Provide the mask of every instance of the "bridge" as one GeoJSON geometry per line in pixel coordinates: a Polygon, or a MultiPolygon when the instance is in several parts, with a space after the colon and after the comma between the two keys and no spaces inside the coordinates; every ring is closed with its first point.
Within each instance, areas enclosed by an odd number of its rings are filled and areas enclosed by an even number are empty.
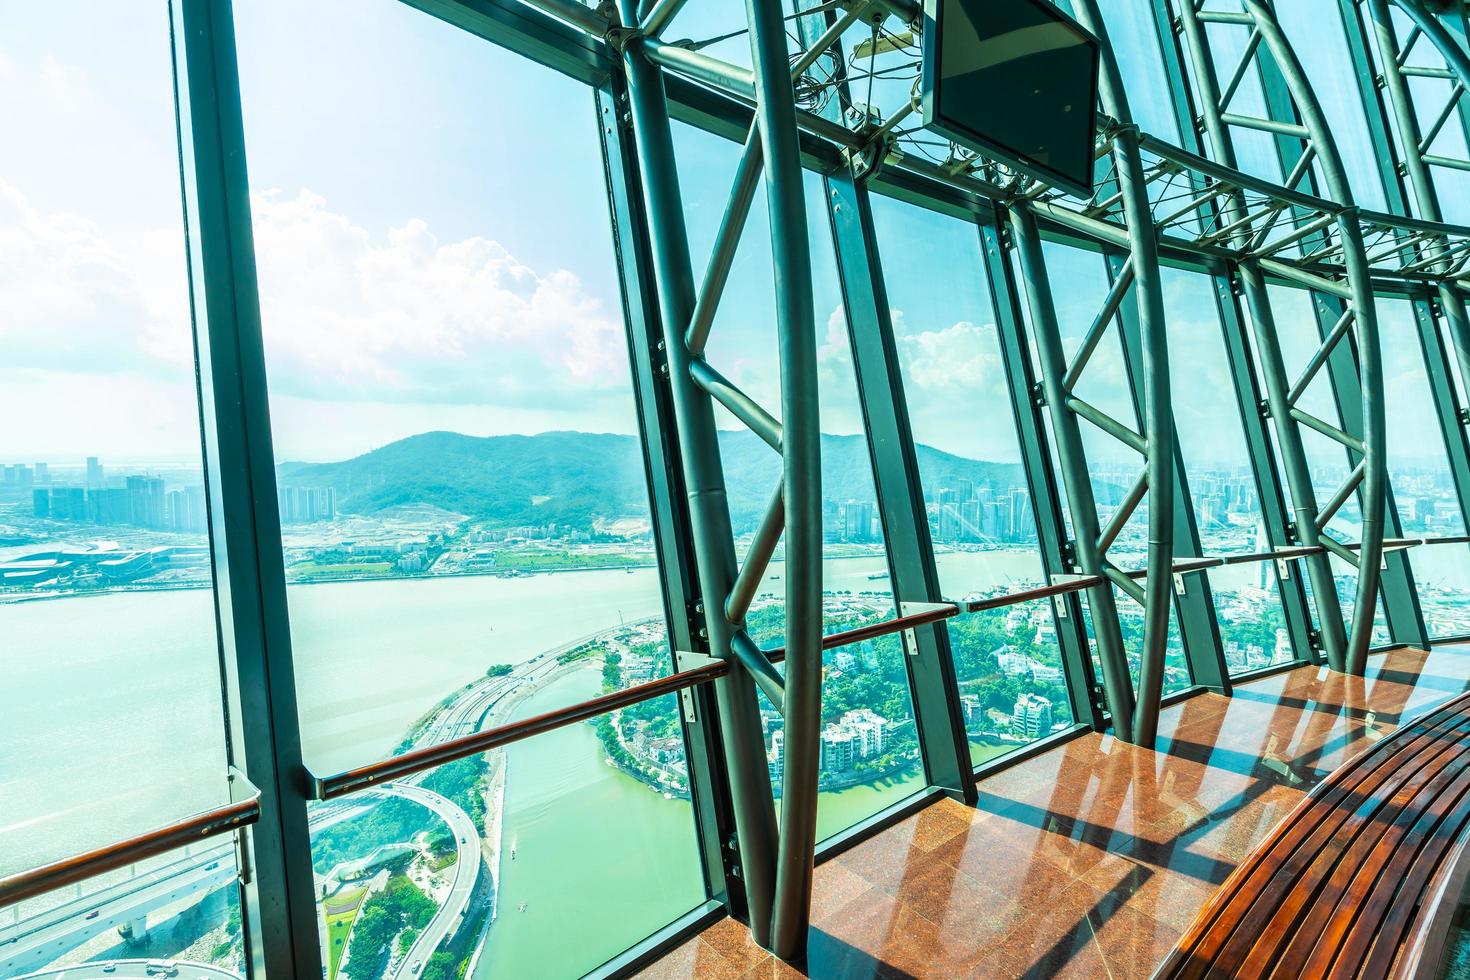
{"type": "MultiPolygon", "coordinates": [[[[42,967],[85,942],[108,931],[126,926],[140,931],[149,912],[226,885],[237,876],[233,842],[226,838],[200,846],[165,864],[44,909],[0,929],[0,976],[8,977],[42,967]]],[[[366,804],[354,800],[351,805],[317,809],[312,813],[311,827],[314,833],[366,811],[366,804]]]]}
{"type": "Polygon", "coordinates": [[[119,959],[115,960],[100,960],[69,967],[48,969],[14,978],[14,980],[121,980],[125,978],[150,978],[154,980],[166,980],[170,977],[192,980],[241,980],[238,974],[211,965],[182,960],[136,959],[119,959]]]}
{"type": "MultiPolygon", "coordinates": [[[[233,842],[226,840],[193,850],[164,865],[31,914],[0,929],[0,976],[14,976],[26,970],[37,970],[85,942],[109,931],[126,927],[141,932],[149,912],[226,885],[237,876],[233,842]]],[[[476,885],[480,863],[480,832],[468,815],[451,800],[418,786],[422,775],[364,791],[348,805],[325,803],[313,809],[310,824],[313,835],[367,810],[372,795],[401,797],[427,807],[449,826],[457,843],[458,857],[451,893],[389,977],[412,978],[443,941],[461,924],[476,885]]],[[[433,744],[480,730],[489,714],[506,696],[529,684],[542,683],[559,666],[558,657],[604,634],[603,630],[571,641],[516,665],[510,674],[478,679],[456,694],[413,738],[414,746],[433,744]]],[[[62,976],[58,971],[43,971],[36,976],[62,976]]],[[[63,971],[68,978],[93,974],[63,971]]]]}

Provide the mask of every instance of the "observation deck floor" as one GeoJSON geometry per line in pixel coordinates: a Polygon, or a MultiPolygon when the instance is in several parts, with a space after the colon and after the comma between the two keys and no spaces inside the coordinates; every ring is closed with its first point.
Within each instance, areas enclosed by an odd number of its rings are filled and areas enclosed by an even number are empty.
{"type": "Polygon", "coordinates": [[[1146,977],[1163,961],[1215,888],[1318,781],[1370,743],[1470,686],[1470,643],[1435,645],[1430,652],[1402,648],[1370,657],[1366,678],[1351,678],[1308,665],[1237,685],[1232,699],[1206,692],[1163,710],[1158,751],[1139,750],[1108,735],[1089,733],[982,780],[976,807],[942,799],[817,867],[808,962],[798,970],[759,949],[739,922],[723,919],[644,969],[644,978],[810,977],[1146,977]]]}

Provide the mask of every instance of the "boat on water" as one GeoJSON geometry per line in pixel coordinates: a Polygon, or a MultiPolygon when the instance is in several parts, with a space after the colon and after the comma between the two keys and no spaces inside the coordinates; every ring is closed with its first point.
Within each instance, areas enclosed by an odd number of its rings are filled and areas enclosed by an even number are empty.
{"type": "Polygon", "coordinates": [[[891,576],[888,571],[880,571],[867,575],[868,580],[873,581],[887,579],[891,576]]]}

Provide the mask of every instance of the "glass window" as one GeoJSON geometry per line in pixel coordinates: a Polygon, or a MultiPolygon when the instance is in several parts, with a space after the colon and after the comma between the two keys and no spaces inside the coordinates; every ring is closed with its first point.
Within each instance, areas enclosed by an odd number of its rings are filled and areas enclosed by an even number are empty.
{"type": "MultiPolygon", "coordinates": [[[[307,766],[323,775],[669,673],[670,658],[591,90],[398,2],[262,2],[236,7],[240,70],[297,689],[307,766]],[[535,92],[535,99],[500,99],[491,113],[482,93],[535,92]]],[[[387,922],[348,941],[346,973],[418,957],[453,974],[473,961],[473,977],[523,975],[532,950],[568,974],[589,971],[703,900],[679,716],[631,709],[602,723],[449,765],[392,793],[369,793],[352,850],[318,836],[314,856],[323,875],[347,862],[322,895],[325,908],[384,872],[387,922]],[[606,857],[632,842],[607,843],[597,860],[583,852],[594,817],[610,829],[642,822],[664,834],[639,875],[606,857]],[[489,879],[448,933],[436,926],[460,892],[440,889],[455,851],[489,879]],[[581,896],[620,891],[593,916],[581,896]],[[443,797],[431,817],[413,796],[422,789],[443,797]],[[564,942],[566,922],[579,921],[579,943],[564,942]],[[565,750],[558,765],[547,765],[549,745],[565,750]]]]}
{"type": "MultiPolygon", "coordinates": [[[[954,599],[1001,594],[1043,584],[1035,515],[1022,465],[990,295],[985,283],[978,231],[972,223],[883,198],[873,199],[873,213],[932,540],[943,594],[954,599]]],[[[972,760],[977,765],[1074,723],[1049,600],[955,618],[947,624],[961,695],[972,760]]]]}
{"type": "MultiPolygon", "coordinates": [[[[1377,300],[1384,364],[1388,443],[1388,466],[1402,528],[1408,537],[1433,537],[1465,535],[1465,527],[1434,406],[1412,306],[1407,300],[1381,298],[1377,300]]],[[[1465,573],[1468,569],[1463,544],[1414,548],[1409,555],[1426,627],[1432,637],[1464,634],[1465,573]]]]}
{"type": "MultiPolygon", "coordinates": [[[[1162,271],[1176,435],[1185,463],[1202,552],[1211,557],[1270,551],[1235,392],[1211,280],[1207,275],[1166,267],[1162,271]]],[[[1273,562],[1212,568],[1208,573],[1226,664],[1235,673],[1295,659],[1286,629],[1273,562]]]]}
{"type": "MultiPolygon", "coordinates": [[[[896,615],[864,424],[859,401],[820,178],[806,177],[807,224],[812,246],[813,287],[817,322],[824,526],[824,631],[829,634],[896,615]]],[[[818,839],[835,834],[921,789],[924,780],[901,640],[893,635],[825,652],[823,694],[823,766],[818,814],[818,839]],[[882,734],[874,740],[858,737],[874,727],[882,734]]],[[[779,419],[779,368],[769,228],[763,183],[757,193],[706,348],[708,362],[779,419]]],[[[716,234],[739,153],[738,144],[680,125],[675,137],[696,277],[700,278],[716,234]]],[[[742,556],[780,476],[780,457],[740,422],[717,406],[717,422],[737,553],[742,556]]],[[[767,649],[783,644],[785,629],[783,551],[777,550],[747,620],[752,639],[767,649]]],[[[766,705],[764,716],[772,777],[779,779],[784,741],[780,716],[766,705]]]]}
{"type": "Polygon", "coordinates": [[[1177,145],[1180,141],[1168,77],[1159,41],[1154,0],[1117,0],[1100,5],[1134,120],[1146,132],[1177,145]]]}
{"type": "Polygon", "coordinates": [[[1306,73],[1321,105],[1341,157],[1355,201],[1362,206],[1380,210],[1386,207],[1383,183],[1378,167],[1378,155],[1371,140],[1357,78],[1348,47],[1341,5],[1335,0],[1297,0],[1276,6],[1278,19],[1306,73]]]}
{"type": "MultiPolygon", "coordinates": [[[[0,142],[0,492],[0,878],[126,839],[228,802],[226,749],[183,220],[167,3],[142,1],[106,5],[62,1],[0,6],[0,106],[17,137],[0,142]]],[[[51,966],[153,954],[237,970],[241,960],[232,842],[223,837],[19,903],[0,912],[0,975],[13,976],[51,966]],[[165,867],[190,875],[173,904],[145,906],[146,914],[127,916],[165,867]]]]}
{"type": "MultiPolygon", "coordinates": [[[[1268,289],[1288,384],[1294,384],[1322,342],[1313,296],[1304,290],[1270,285],[1268,289]]],[[[1318,506],[1327,502],[1349,474],[1347,451],[1341,444],[1306,426],[1299,427],[1318,506]]],[[[1296,404],[1305,411],[1337,427],[1341,422],[1332,389],[1329,367],[1324,367],[1305,390],[1296,404]]],[[[1346,501],[1326,526],[1326,533],[1341,541],[1354,542],[1360,538],[1361,514],[1356,493],[1346,501]]],[[[1357,575],[1355,570],[1338,556],[1330,557],[1345,622],[1349,627],[1356,598],[1357,575]]],[[[1373,635],[1374,644],[1390,643],[1380,597],[1373,635]]],[[[1303,583],[1310,595],[1310,584],[1304,576],[1303,583]]]]}
{"type": "Polygon", "coordinates": [[[171,79],[168,12],[161,2],[95,10],[82,2],[41,6],[7,6],[0,14],[0,56],[7,72],[5,109],[33,138],[0,144],[0,293],[6,313],[0,331],[5,347],[0,403],[7,424],[0,489],[0,631],[5,636],[0,711],[6,721],[0,768],[6,774],[0,830],[0,875],[59,858],[224,802],[224,742],[206,517],[171,79]]]}

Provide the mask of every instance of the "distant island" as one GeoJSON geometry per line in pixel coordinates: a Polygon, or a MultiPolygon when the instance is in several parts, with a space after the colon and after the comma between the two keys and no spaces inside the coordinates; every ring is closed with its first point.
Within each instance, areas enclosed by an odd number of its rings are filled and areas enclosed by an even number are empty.
{"type": "MultiPolygon", "coordinates": [[[[348,460],[330,463],[285,462],[277,466],[278,483],[297,487],[335,488],[338,510],[368,516],[406,505],[430,505],[479,521],[505,525],[558,524],[584,528],[629,517],[647,517],[648,507],[641,451],[635,436],[564,431],[537,434],[478,437],[438,430],[408,437],[348,460]]],[[[743,431],[720,432],[720,445],[736,534],[753,529],[779,475],[780,457],[754,435],[743,431]]],[[[867,442],[863,436],[822,435],[823,489],[829,519],[846,500],[875,500],[867,442]]],[[[984,487],[1000,493],[1025,483],[1020,464],[972,460],[919,444],[916,449],[925,487],[984,487]]]]}

